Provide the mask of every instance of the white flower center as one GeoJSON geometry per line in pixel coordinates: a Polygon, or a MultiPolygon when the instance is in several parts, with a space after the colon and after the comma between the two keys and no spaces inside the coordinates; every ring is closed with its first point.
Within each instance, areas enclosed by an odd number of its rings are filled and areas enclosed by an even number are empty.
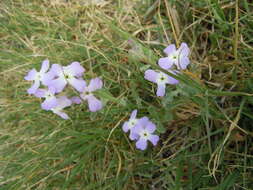
{"type": "Polygon", "coordinates": [[[85,100],[89,98],[89,96],[92,96],[93,95],[87,88],[82,92],[81,97],[84,101],[85,100]]]}
{"type": "Polygon", "coordinates": [[[39,72],[37,73],[36,74],[35,80],[39,80],[40,81],[42,77],[42,74],[39,72]]]}
{"type": "Polygon", "coordinates": [[[46,92],[45,97],[47,99],[53,98],[54,96],[51,92],[47,91],[49,92],[46,92]]]}
{"type": "Polygon", "coordinates": [[[144,130],[140,132],[140,138],[147,139],[145,140],[149,139],[150,135],[150,133],[144,129],[144,130]]]}
{"type": "Polygon", "coordinates": [[[169,81],[168,80],[167,76],[163,73],[159,73],[157,77],[157,84],[165,84],[169,81]]]}
{"type": "Polygon", "coordinates": [[[130,119],[128,123],[128,125],[130,129],[134,127],[137,123],[138,120],[136,119],[130,119]]]}
{"type": "Polygon", "coordinates": [[[168,56],[169,58],[176,62],[177,60],[178,62],[179,57],[179,53],[180,52],[176,51],[174,52],[168,56]]]}
{"type": "Polygon", "coordinates": [[[69,80],[74,78],[74,77],[71,72],[65,69],[63,69],[63,73],[66,80],[69,80]]]}

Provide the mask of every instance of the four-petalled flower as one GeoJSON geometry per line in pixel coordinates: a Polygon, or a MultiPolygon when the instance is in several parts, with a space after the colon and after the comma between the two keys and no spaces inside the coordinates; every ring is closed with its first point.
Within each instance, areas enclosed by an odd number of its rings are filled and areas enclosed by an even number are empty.
{"type": "Polygon", "coordinates": [[[41,108],[45,110],[49,110],[55,107],[56,105],[57,107],[57,97],[56,99],[55,94],[56,92],[54,87],[48,87],[47,91],[46,89],[37,89],[37,91],[33,94],[37,97],[41,98],[45,98],[45,99],[41,105],[41,108]]]}
{"type": "Polygon", "coordinates": [[[158,141],[159,141],[159,136],[153,134],[156,129],[156,128],[155,124],[150,121],[148,117],[145,116],[139,119],[136,118],[137,114],[137,110],[134,110],[131,114],[130,119],[123,124],[122,128],[125,133],[127,133],[129,130],[130,132],[129,138],[132,140],[136,140],[136,145],[137,149],[144,150],[147,148],[147,141],[149,141],[155,146],[156,146],[158,141]]]}
{"type": "Polygon", "coordinates": [[[137,114],[137,110],[134,110],[131,114],[130,119],[123,124],[122,128],[125,133],[127,133],[129,130],[130,132],[129,138],[132,140],[136,140],[138,138],[138,134],[137,136],[136,134],[132,132],[132,130],[136,125],[139,119],[136,118],[137,114]]]}
{"type": "Polygon", "coordinates": [[[34,81],[33,85],[26,91],[30,94],[34,94],[40,86],[41,82],[43,85],[47,85],[49,81],[51,81],[53,78],[54,77],[51,72],[47,72],[49,68],[50,64],[49,63],[49,59],[48,61],[47,59],[43,61],[42,64],[41,68],[39,72],[35,69],[30,70],[28,74],[25,76],[25,80],[30,81],[34,81]]]}
{"type": "Polygon", "coordinates": [[[168,56],[167,57],[161,58],[159,59],[158,63],[160,67],[166,70],[167,70],[171,69],[174,64],[178,70],[182,70],[186,69],[189,63],[190,63],[189,56],[190,51],[186,43],[182,43],[180,47],[177,50],[176,47],[174,44],[169,45],[168,47],[164,49],[164,53],[168,56]]]}
{"type": "Polygon", "coordinates": [[[85,86],[85,81],[81,78],[85,70],[80,64],[79,62],[74,62],[67,66],[62,66],[58,64],[53,64],[51,69],[50,72],[54,73],[54,74],[56,78],[49,83],[50,86],[52,86],[56,88],[56,92],[58,93],[62,91],[68,83],[76,89],[77,91],[81,92],[84,90],[85,86]]]}
{"type": "MultiPolygon", "coordinates": [[[[145,70],[145,75],[144,77],[145,79],[157,84],[158,88],[157,89],[157,96],[164,96],[165,94],[166,83],[167,84],[177,84],[179,81],[168,75],[162,72],[159,72],[149,69],[146,72],[145,70]]],[[[175,72],[171,71],[169,71],[173,74],[177,74],[175,72]]]]}
{"type": "Polygon", "coordinates": [[[102,109],[102,102],[95,97],[93,93],[95,91],[102,88],[103,84],[102,80],[99,78],[93,78],[95,79],[91,79],[90,84],[88,86],[85,84],[84,88],[81,92],[80,96],[83,100],[88,101],[88,105],[89,109],[91,112],[95,112],[101,109],[102,109]]]}
{"type": "Polygon", "coordinates": [[[148,118],[144,118],[146,117],[142,118],[138,121],[137,126],[133,128],[132,132],[139,136],[139,137],[136,143],[136,148],[141,150],[145,150],[147,147],[147,142],[149,141],[155,146],[156,146],[158,141],[159,141],[159,137],[160,136],[152,134],[154,133],[156,129],[156,125],[152,122],[147,119],[148,118]]]}

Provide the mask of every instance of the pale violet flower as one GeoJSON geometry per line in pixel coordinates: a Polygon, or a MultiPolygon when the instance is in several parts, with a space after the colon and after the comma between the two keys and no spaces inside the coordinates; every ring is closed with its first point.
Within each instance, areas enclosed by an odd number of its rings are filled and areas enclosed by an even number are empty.
{"type": "Polygon", "coordinates": [[[152,122],[148,120],[148,119],[144,117],[139,120],[137,126],[135,126],[131,131],[137,135],[138,135],[138,139],[136,143],[136,148],[141,150],[145,150],[147,147],[148,141],[149,141],[155,146],[156,146],[159,140],[159,137],[160,136],[152,134],[154,133],[156,129],[156,125],[152,122]]]}
{"type": "MultiPolygon", "coordinates": [[[[90,83],[87,87],[86,83],[80,95],[80,96],[85,102],[86,100],[88,101],[88,105],[89,109],[91,112],[95,112],[103,108],[102,103],[102,102],[95,97],[93,93],[95,91],[102,88],[103,84],[102,80],[99,78],[93,78],[95,79],[91,79],[90,83]]],[[[77,101],[77,98],[76,100],[73,101],[77,101]]]]}
{"type": "MultiPolygon", "coordinates": [[[[159,72],[149,69],[146,72],[145,70],[145,75],[144,77],[145,79],[157,84],[157,86],[158,86],[156,95],[159,96],[164,96],[165,94],[166,83],[167,84],[177,84],[179,81],[168,75],[162,72],[159,72]]],[[[172,74],[176,74],[176,73],[172,71],[168,71],[172,73],[172,74]]]]}
{"type": "Polygon", "coordinates": [[[66,107],[68,107],[72,104],[71,100],[69,100],[66,96],[62,96],[58,98],[57,99],[57,105],[51,109],[51,111],[59,116],[64,119],[69,119],[69,117],[64,111],[63,113],[63,109],[66,107]]]}
{"type": "Polygon", "coordinates": [[[174,64],[178,70],[182,70],[186,69],[189,63],[190,63],[189,56],[190,51],[187,44],[186,43],[182,43],[180,47],[177,50],[176,47],[174,44],[169,45],[168,47],[164,49],[164,53],[168,56],[167,57],[161,58],[159,59],[158,63],[160,67],[167,70],[171,69],[174,64]]]}
{"type": "Polygon", "coordinates": [[[138,135],[136,135],[136,134],[132,132],[132,130],[137,124],[139,120],[140,119],[136,118],[137,114],[137,110],[135,110],[137,109],[133,110],[130,116],[130,119],[128,121],[124,122],[123,126],[122,127],[123,130],[126,134],[129,130],[130,132],[129,138],[132,140],[136,140],[138,139],[138,135]]]}
{"type": "Polygon", "coordinates": [[[55,96],[55,92],[56,94],[55,88],[51,87],[50,86],[47,90],[45,89],[37,89],[35,93],[33,94],[37,97],[41,98],[45,98],[45,99],[41,105],[42,109],[46,110],[50,110],[51,109],[57,105],[57,98],[55,96]]]}
{"type": "Polygon", "coordinates": [[[58,93],[62,91],[68,83],[72,86],[78,91],[81,92],[84,90],[85,86],[85,81],[81,78],[85,70],[80,64],[79,62],[72,62],[70,65],[66,66],[62,66],[58,64],[53,64],[51,69],[50,72],[54,74],[56,78],[52,80],[49,84],[49,85],[54,87],[56,88],[56,92],[58,93]]]}
{"type": "Polygon", "coordinates": [[[33,85],[26,91],[30,94],[34,94],[40,86],[41,82],[44,85],[48,85],[48,83],[52,80],[54,76],[49,72],[47,73],[48,70],[50,65],[48,60],[47,59],[43,61],[42,64],[41,68],[39,72],[34,69],[30,70],[28,74],[25,76],[25,80],[30,81],[34,81],[33,85]]]}

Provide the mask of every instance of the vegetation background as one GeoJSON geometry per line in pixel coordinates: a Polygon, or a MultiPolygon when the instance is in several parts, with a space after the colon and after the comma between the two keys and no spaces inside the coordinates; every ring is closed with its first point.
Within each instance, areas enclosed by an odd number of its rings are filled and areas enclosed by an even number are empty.
{"type": "Polygon", "coordinates": [[[253,83],[252,79],[253,55],[253,0],[49,0],[1,0],[0,5],[0,162],[0,190],[34,189],[39,190],[118,189],[133,190],[138,189],[164,190],[253,190],[253,114],[253,83]],[[97,113],[90,113],[85,104],[74,106],[67,110],[72,120],[65,121],[52,113],[41,110],[40,99],[27,95],[26,90],[31,84],[23,79],[30,68],[40,68],[41,61],[47,58],[53,63],[66,65],[73,61],[79,61],[87,69],[86,78],[101,76],[105,84],[104,89],[97,94],[103,101],[105,105],[104,109],[97,113]],[[167,87],[167,96],[161,99],[155,96],[156,86],[143,78],[146,68],[157,68],[156,63],[159,58],[164,56],[162,51],[168,44],[186,42],[191,49],[191,64],[185,73],[179,76],[180,85],[167,87]],[[136,150],[135,146],[122,131],[121,127],[133,109],[139,109],[139,116],[148,116],[157,124],[160,141],[157,147],[150,147],[145,151],[136,150]]]}

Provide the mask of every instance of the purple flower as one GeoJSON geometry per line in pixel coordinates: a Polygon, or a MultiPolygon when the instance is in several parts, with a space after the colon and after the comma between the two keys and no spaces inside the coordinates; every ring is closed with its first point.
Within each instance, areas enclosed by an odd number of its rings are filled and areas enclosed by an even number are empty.
{"type": "Polygon", "coordinates": [[[81,78],[85,70],[80,64],[79,62],[72,62],[70,65],[66,66],[62,66],[58,64],[53,64],[51,69],[50,72],[52,72],[56,78],[57,79],[52,80],[49,85],[50,85],[56,88],[56,92],[58,93],[62,91],[68,83],[72,86],[78,91],[81,92],[84,90],[85,86],[85,81],[82,79],[81,78]]]}
{"type": "Polygon", "coordinates": [[[81,92],[80,96],[83,100],[88,101],[88,105],[89,109],[91,112],[95,112],[101,109],[102,109],[102,102],[96,98],[93,94],[93,92],[97,90],[102,88],[103,84],[102,80],[99,78],[93,78],[95,79],[91,79],[90,83],[87,87],[85,83],[85,85],[84,89],[81,92]]]}
{"type": "Polygon", "coordinates": [[[65,112],[64,114],[63,110],[65,107],[69,107],[72,103],[71,100],[69,100],[66,96],[62,96],[58,98],[57,101],[57,106],[56,106],[50,110],[54,113],[58,115],[62,118],[65,119],[69,119],[69,117],[65,112]]]}
{"type": "Polygon", "coordinates": [[[174,44],[170,45],[166,48],[165,47],[164,52],[167,56],[167,57],[159,59],[158,63],[160,67],[167,70],[172,68],[173,64],[174,65],[176,66],[178,70],[182,70],[186,69],[188,64],[190,63],[189,56],[190,51],[186,43],[181,43],[181,46],[177,50],[174,44]]]}
{"type": "MultiPolygon", "coordinates": [[[[145,75],[144,77],[145,79],[157,84],[158,86],[157,92],[157,96],[164,96],[165,94],[166,83],[167,84],[177,84],[179,81],[168,75],[162,72],[157,72],[153,70],[149,69],[150,70],[145,71],[145,75]]],[[[172,71],[171,71],[170,72],[174,74],[176,73],[172,71]]]]}
{"type": "Polygon", "coordinates": [[[34,84],[26,91],[30,94],[34,94],[39,87],[40,87],[40,83],[44,84],[42,85],[48,85],[49,81],[51,81],[52,80],[54,76],[49,72],[47,73],[48,70],[50,65],[48,60],[47,59],[43,61],[42,64],[40,71],[38,72],[34,69],[30,70],[28,74],[25,76],[25,80],[30,81],[34,81],[34,84]]]}
{"type": "Polygon", "coordinates": [[[133,110],[131,114],[130,119],[123,124],[122,128],[125,133],[127,133],[129,130],[130,132],[129,138],[132,140],[136,140],[138,139],[138,135],[132,132],[132,130],[136,125],[138,123],[139,119],[136,118],[137,112],[136,108],[135,110],[133,110]]]}
{"type": "Polygon", "coordinates": [[[45,98],[45,99],[41,105],[42,109],[46,110],[50,110],[51,109],[57,105],[57,98],[55,96],[55,92],[56,94],[55,88],[51,87],[49,87],[48,90],[42,89],[37,89],[37,91],[33,94],[37,97],[41,98],[45,98]]]}
{"type": "Polygon", "coordinates": [[[133,128],[133,133],[134,133],[139,136],[139,137],[136,143],[136,148],[141,150],[145,150],[147,147],[147,142],[149,141],[155,146],[156,146],[158,141],[159,141],[159,136],[153,134],[156,129],[156,125],[150,121],[146,118],[141,118],[143,119],[140,119],[136,127],[133,128]]]}

